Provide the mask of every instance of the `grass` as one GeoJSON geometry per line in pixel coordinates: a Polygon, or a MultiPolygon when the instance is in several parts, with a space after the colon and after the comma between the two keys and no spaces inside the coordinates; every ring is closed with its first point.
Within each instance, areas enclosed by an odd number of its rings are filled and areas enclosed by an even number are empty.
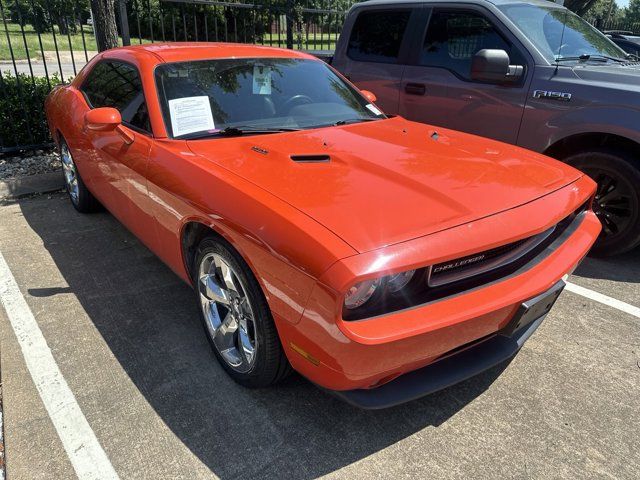
{"type": "MultiPolygon", "coordinates": [[[[21,29],[19,24],[11,23],[7,23],[5,32],[4,26],[0,26],[1,31],[0,40],[0,60],[11,60],[11,55],[7,38],[7,32],[9,37],[14,56],[16,60],[26,59],[27,55],[21,29]]],[[[80,28],[75,34],[71,32],[68,38],[66,34],[61,35],[57,27],[55,27],[55,35],[59,51],[70,51],[69,42],[74,51],[83,51],[84,47],[80,28]]],[[[25,25],[24,30],[26,42],[30,59],[41,58],[42,56],[38,35],[31,25],[25,25]]],[[[82,28],[84,32],[86,47],[87,51],[93,51],[97,50],[95,40],[91,26],[84,25],[82,28]]],[[[42,42],[42,50],[47,51],[55,51],[54,36],[52,32],[44,32],[39,35],[42,42]]]]}
{"type": "MultiPolygon", "coordinates": [[[[86,51],[96,51],[97,49],[92,27],[83,24],[82,30],[78,29],[75,33],[61,34],[56,26],[54,30],[59,52],[70,52],[70,44],[74,52],[83,52],[86,44],[86,51]],[[84,34],[84,43],[83,45],[82,31],[84,34]]],[[[6,23],[6,32],[4,25],[0,24],[0,60],[11,60],[11,54],[7,37],[8,33],[15,60],[26,60],[27,55],[20,25],[15,23],[6,23]]],[[[30,59],[38,59],[42,57],[42,51],[56,51],[53,32],[44,32],[40,34],[40,39],[31,25],[24,25],[24,32],[30,59]],[[42,49],[39,45],[42,41],[42,49]]],[[[334,50],[339,35],[326,33],[321,35],[317,34],[302,35],[302,50],[334,50]]],[[[286,48],[286,34],[265,34],[260,44],[286,48]]],[[[141,41],[136,37],[131,37],[131,44],[137,44],[141,41]]],[[[300,48],[297,43],[298,37],[294,34],[294,49],[300,48]]],[[[230,34],[228,38],[230,42],[236,41],[234,35],[230,34]]],[[[148,39],[142,39],[142,43],[150,43],[148,39]]],[[[238,41],[242,42],[241,35],[238,41]]]]}

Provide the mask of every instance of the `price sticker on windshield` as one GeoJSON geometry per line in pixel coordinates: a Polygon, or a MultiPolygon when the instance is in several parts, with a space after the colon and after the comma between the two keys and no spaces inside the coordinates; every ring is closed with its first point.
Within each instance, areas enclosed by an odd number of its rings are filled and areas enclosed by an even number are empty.
{"type": "Polygon", "coordinates": [[[196,132],[213,130],[215,126],[212,114],[209,97],[207,96],[196,96],[169,100],[169,106],[172,130],[175,137],[196,132]]]}
{"type": "Polygon", "coordinates": [[[271,67],[264,66],[260,65],[255,65],[253,69],[253,94],[262,95],[270,95],[272,90],[271,77],[271,67]]]}
{"type": "Polygon", "coordinates": [[[382,115],[382,113],[377,107],[372,104],[367,104],[366,107],[368,109],[373,113],[378,116],[382,115]]]}

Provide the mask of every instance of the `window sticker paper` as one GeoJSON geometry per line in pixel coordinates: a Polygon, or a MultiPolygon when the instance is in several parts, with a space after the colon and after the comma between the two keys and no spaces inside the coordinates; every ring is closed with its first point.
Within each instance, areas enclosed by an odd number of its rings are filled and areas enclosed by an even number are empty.
{"type": "Polygon", "coordinates": [[[367,104],[366,107],[368,109],[373,113],[376,115],[382,115],[382,113],[377,107],[372,104],[367,104]]]}
{"type": "Polygon", "coordinates": [[[253,94],[264,95],[270,95],[272,90],[271,77],[271,67],[263,66],[259,65],[255,65],[253,69],[253,94]]]}
{"type": "Polygon", "coordinates": [[[215,126],[208,96],[195,96],[169,100],[169,106],[171,123],[174,136],[179,136],[191,133],[203,131],[214,130],[215,126]]]}

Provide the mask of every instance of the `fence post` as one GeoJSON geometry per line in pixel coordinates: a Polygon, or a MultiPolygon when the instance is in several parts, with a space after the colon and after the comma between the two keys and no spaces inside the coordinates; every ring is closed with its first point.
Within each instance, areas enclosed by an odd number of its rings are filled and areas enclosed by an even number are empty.
{"type": "Polygon", "coordinates": [[[130,36],[126,4],[126,0],[118,0],[119,6],[120,33],[121,32],[123,46],[130,46],[130,36]]]}
{"type": "Polygon", "coordinates": [[[294,8],[294,0],[287,0],[285,18],[286,16],[286,49],[293,49],[293,38],[294,16],[295,15],[294,8]]]}

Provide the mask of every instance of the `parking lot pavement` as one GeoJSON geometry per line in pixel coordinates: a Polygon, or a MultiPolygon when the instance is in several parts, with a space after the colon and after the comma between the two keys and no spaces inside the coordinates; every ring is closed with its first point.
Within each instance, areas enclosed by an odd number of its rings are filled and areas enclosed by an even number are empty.
{"type": "MultiPolygon", "coordinates": [[[[69,388],[107,458],[121,478],[317,478],[424,477],[447,478],[640,478],[640,408],[640,319],[567,291],[514,361],[437,394],[393,409],[375,412],[357,410],[325,394],[296,375],[281,386],[265,390],[246,390],[233,383],[216,363],[200,327],[192,291],[108,214],[77,215],[62,194],[22,200],[0,207],[0,250],[69,388]]],[[[68,478],[73,473],[73,464],[37,391],[9,318],[0,310],[1,357],[8,478],[68,478]]],[[[619,260],[588,260],[571,280],[637,306],[639,293],[640,256],[636,253],[619,260]]]]}

